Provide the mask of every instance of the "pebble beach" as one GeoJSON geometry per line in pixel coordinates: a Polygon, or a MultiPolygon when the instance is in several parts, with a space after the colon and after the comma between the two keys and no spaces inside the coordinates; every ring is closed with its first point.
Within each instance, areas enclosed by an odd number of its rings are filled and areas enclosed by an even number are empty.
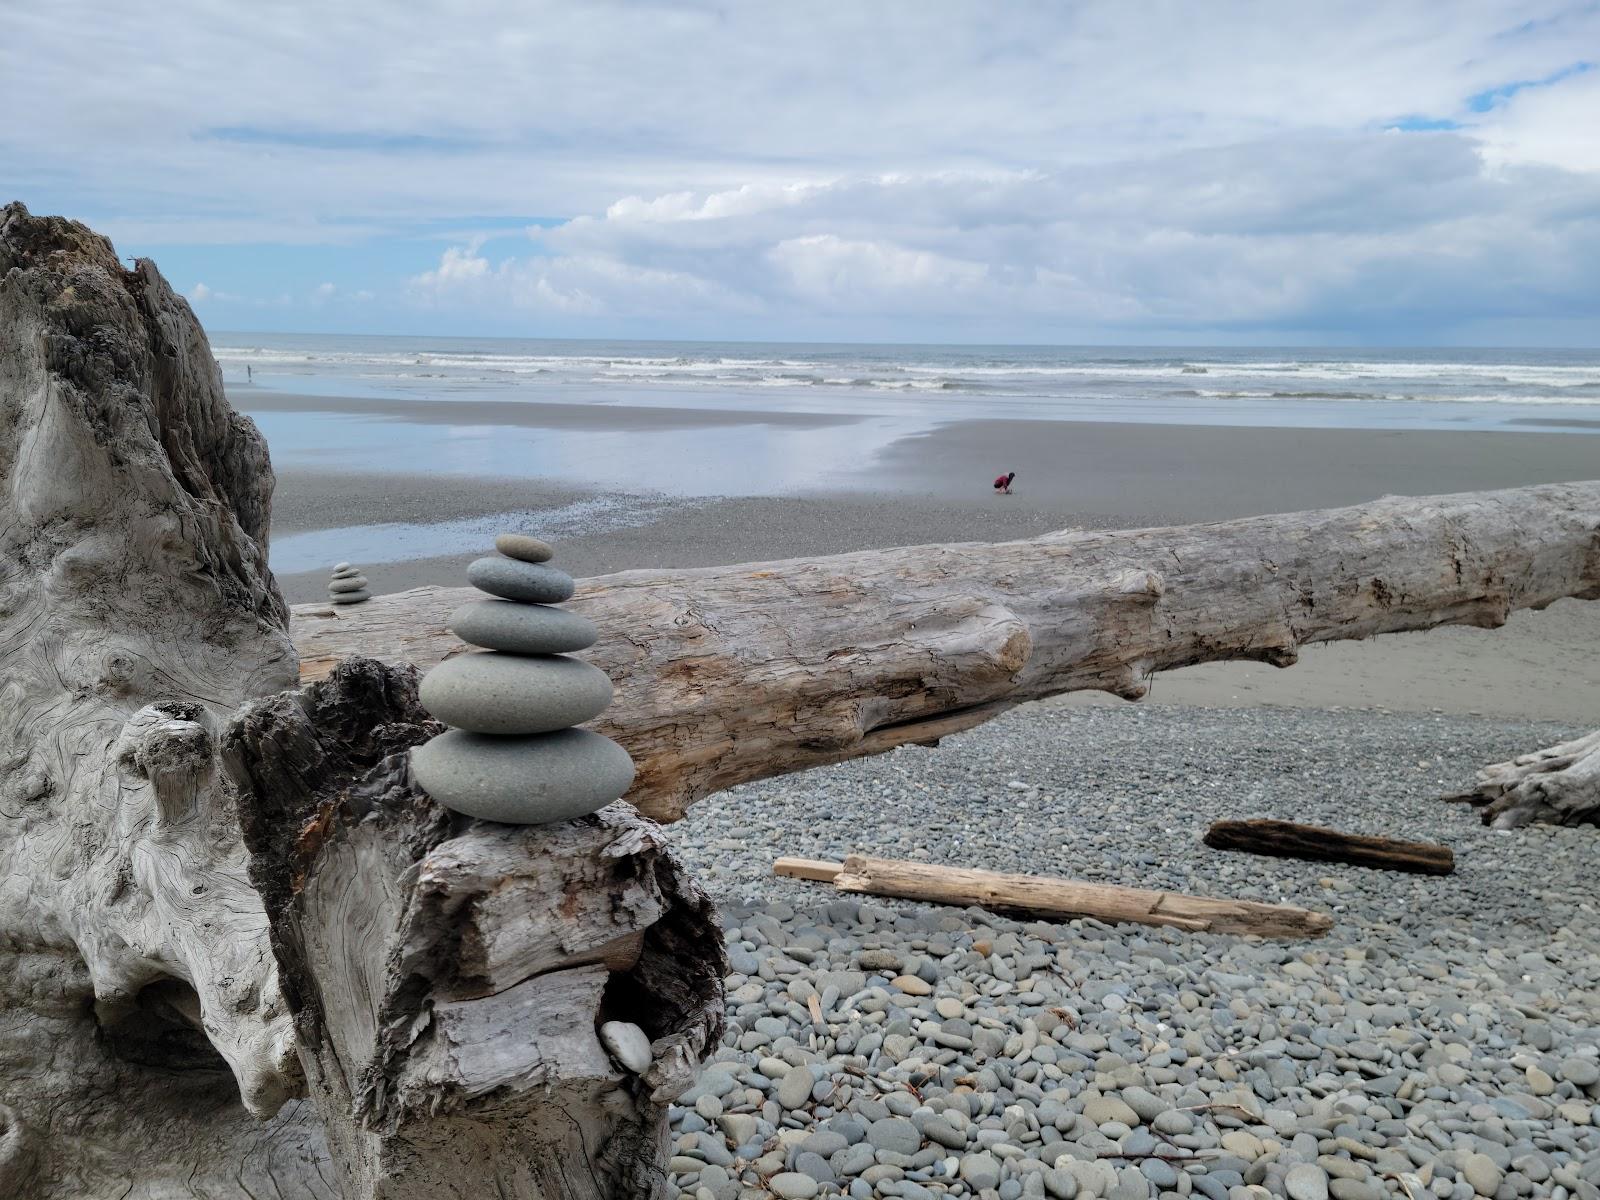
{"type": "MultiPolygon", "coordinates": [[[[1453,628],[1309,648],[1289,672],[1253,663],[1208,664],[1160,676],[1143,705],[1083,693],[1030,705],[944,743],[737,788],[704,800],[667,833],[723,913],[729,962],[727,1034],[699,1081],[671,1110],[670,1192],[683,1200],[910,1197],[1290,1200],[1600,1198],[1600,946],[1593,829],[1485,830],[1472,810],[1437,798],[1467,790],[1478,767],[1582,733],[1600,722],[1600,659],[1573,652],[1600,637],[1600,605],[1564,601],[1493,631],[1453,628]],[[772,874],[778,856],[840,860],[854,853],[1311,908],[1334,920],[1325,937],[1287,942],[1090,920],[1058,922],[858,896],[772,874]],[[1268,817],[1451,846],[1458,869],[1444,878],[1211,851],[1200,838],[1215,819],[1268,817]]],[[[581,578],[634,567],[719,565],[941,541],[1002,541],[1064,528],[1121,528],[1210,520],[1416,494],[1592,477],[1598,441],[1566,433],[1218,428],[1053,421],[959,421],[897,440],[821,487],[746,495],[751,470],[718,417],[593,405],[522,411],[543,456],[577,436],[658,438],[682,424],[728,490],[626,491],[592,481],[418,470],[397,459],[382,472],[331,469],[317,456],[288,457],[277,496],[274,562],[292,602],[321,594],[327,553],[360,558],[376,592],[458,582],[466,562],[501,529],[531,528],[559,539],[564,565],[581,578]],[[1021,470],[1016,496],[969,495],[965,464],[995,460],[1021,470]]],[[[774,445],[815,434],[830,454],[867,425],[804,426],[773,414],[774,445]]],[[[265,419],[316,417],[326,401],[243,396],[265,419]]],[[[339,412],[377,432],[415,407],[350,402],[339,412]]]]}
{"type": "Polygon", "coordinates": [[[1577,732],[1575,727],[1515,720],[1341,711],[1124,707],[1069,710],[1033,705],[944,744],[741,787],[701,803],[669,833],[723,910],[730,964],[728,1036],[697,1084],[672,1111],[676,1193],[697,1200],[767,1197],[1215,1198],[1600,1197],[1600,958],[1592,829],[1485,830],[1469,809],[1436,801],[1469,785],[1473,765],[1577,732]],[[830,886],[772,877],[779,854],[838,860],[850,851],[1298,905],[1332,914],[1333,931],[1313,941],[1270,941],[1087,920],[1053,923],[836,893],[830,886]],[[1211,851],[1199,839],[1214,818],[1266,815],[1452,845],[1457,873],[1431,877],[1211,851]]]}

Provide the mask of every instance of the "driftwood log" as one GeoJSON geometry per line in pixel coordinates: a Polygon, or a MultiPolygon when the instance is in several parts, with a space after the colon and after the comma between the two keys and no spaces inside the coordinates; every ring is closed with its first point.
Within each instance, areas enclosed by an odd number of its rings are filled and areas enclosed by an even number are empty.
{"type": "Polygon", "coordinates": [[[780,857],[773,866],[776,875],[831,883],[840,891],[960,906],[978,906],[995,912],[1051,921],[1090,917],[1107,923],[1122,922],[1175,928],[1191,932],[1227,933],[1272,938],[1316,937],[1326,933],[1334,924],[1328,915],[1293,906],[1191,896],[1179,893],[1089,883],[1061,878],[997,872],[851,854],[843,863],[780,857]]]}
{"type": "Polygon", "coordinates": [[[1467,793],[1443,798],[1450,802],[1467,802],[1482,808],[1483,823],[1505,830],[1536,822],[1563,825],[1600,824],[1600,730],[1484,769],[1478,773],[1475,789],[1467,793]]]}
{"type": "Polygon", "coordinates": [[[218,370],[194,315],[147,261],[125,271],[110,244],[81,225],[0,209],[0,1196],[8,1200],[145,1200],[248,1196],[300,1200],[658,1197],[665,1194],[665,1108],[720,1033],[723,959],[712,912],[649,825],[623,804],[576,822],[528,831],[447,815],[408,781],[405,749],[436,729],[416,705],[414,669],[354,661],[302,692],[284,604],[265,563],[272,474],[257,430],[226,405],[218,370]],[[654,1041],[642,1076],[610,1061],[596,1028],[611,1019],[639,1024],[654,1041]]]}
{"type": "Polygon", "coordinates": [[[1217,821],[1210,826],[1202,840],[1211,848],[1314,861],[1341,863],[1388,870],[1441,875],[1454,872],[1454,854],[1448,846],[1345,833],[1331,829],[1276,820],[1256,819],[1217,821]]]}
{"type": "MultiPolygon", "coordinates": [[[[633,571],[583,581],[571,606],[608,629],[628,632],[589,653],[617,684],[618,700],[595,727],[626,745],[640,769],[629,799],[656,820],[677,820],[694,800],[737,783],[924,742],[974,726],[1019,703],[1068,690],[1099,689],[1138,699],[1156,672],[1208,661],[1248,658],[1288,667],[1304,644],[1454,624],[1498,627],[1513,609],[1542,607],[1564,597],[1600,598],[1600,482],[1423,498],[1389,498],[1353,507],[1173,528],[1118,532],[1063,532],[1023,542],[914,547],[817,559],[674,571],[633,571]]],[[[426,667],[466,648],[445,630],[450,613],[473,594],[467,589],[422,588],[339,610],[322,603],[295,606],[290,630],[309,679],[351,653],[426,667]]]]}

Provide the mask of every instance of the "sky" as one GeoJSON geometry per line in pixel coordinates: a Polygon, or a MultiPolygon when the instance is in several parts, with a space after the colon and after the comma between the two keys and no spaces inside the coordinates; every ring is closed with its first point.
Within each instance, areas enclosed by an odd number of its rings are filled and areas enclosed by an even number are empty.
{"type": "Polygon", "coordinates": [[[112,237],[122,255],[152,257],[211,329],[452,335],[1093,344],[1520,345],[1600,347],[1600,3],[1371,2],[807,0],[807,4],[502,0],[356,0],[229,5],[215,0],[0,2],[0,197],[82,220],[112,237]]]}

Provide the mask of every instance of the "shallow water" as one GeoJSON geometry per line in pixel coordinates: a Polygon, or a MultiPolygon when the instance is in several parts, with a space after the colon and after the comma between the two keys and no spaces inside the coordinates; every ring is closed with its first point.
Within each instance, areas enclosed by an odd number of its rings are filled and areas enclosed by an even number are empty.
{"type": "Polygon", "coordinates": [[[391,399],[487,399],[830,413],[891,418],[913,424],[988,417],[1374,428],[1506,428],[1515,419],[1600,416],[1600,352],[1509,349],[1384,350],[840,345],[353,337],[221,333],[213,347],[229,384],[245,383],[247,366],[256,385],[283,391],[391,399]]]}

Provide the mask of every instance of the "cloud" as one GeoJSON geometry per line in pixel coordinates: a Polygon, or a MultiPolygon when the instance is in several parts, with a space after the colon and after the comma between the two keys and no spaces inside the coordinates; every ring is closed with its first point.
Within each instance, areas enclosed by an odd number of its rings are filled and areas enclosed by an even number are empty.
{"type": "Polygon", "coordinates": [[[1274,139],[1062,171],[908,173],[620,199],[601,212],[531,233],[531,250],[491,259],[483,249],[450,248],[412,287],[437,307],[599,314],[621,318],[749,315],[772,325],[843,325],[871,338],[916,325],[946,337],[992,333],[1211,329],[1243,327],[1369,330],[1397,320],[1451,323],[1507,316],[1560,318],[1600,310],[1600,281],[1580,264],[1600,261],[1600,177],[1540,166],[1486,162],[1470,136],[1374,133],[1274,139]]]}
{"type": "Polygon", "coordinates": [[[1033,336],[1242,324],[1340,331],[1544,315],[1595,316],[1595,181],[1600,178],[1600,75],[1574,49],[1600,44],[1600,7],[1553,0],[1465,0],[1454,6],[1338,0],[1316,5],[1071,3],[995,7],[977,0],[882,6],[827,0],[805,6],[538,0],[425,0],[402,11],[380,0],[252,6],[178,0],[154,7],[60,0],[10,11],[0,49],[0,111],[31,114],[0,126],[4,186],[38,208],[64,209],[109,231],[127,251],[207,245],[326,247],[326,264],[229,285],[333,317],[362,291],[384,305],[435,314],[542,313],[568,332],[734,330],[770,337],[796,330],[1033,336]],[[438,238],[444,230],[480,231],[381,269],[369,248],[438,238]],[[505,246],[510,225],[535,225],[521,250],[505,246]]]}

